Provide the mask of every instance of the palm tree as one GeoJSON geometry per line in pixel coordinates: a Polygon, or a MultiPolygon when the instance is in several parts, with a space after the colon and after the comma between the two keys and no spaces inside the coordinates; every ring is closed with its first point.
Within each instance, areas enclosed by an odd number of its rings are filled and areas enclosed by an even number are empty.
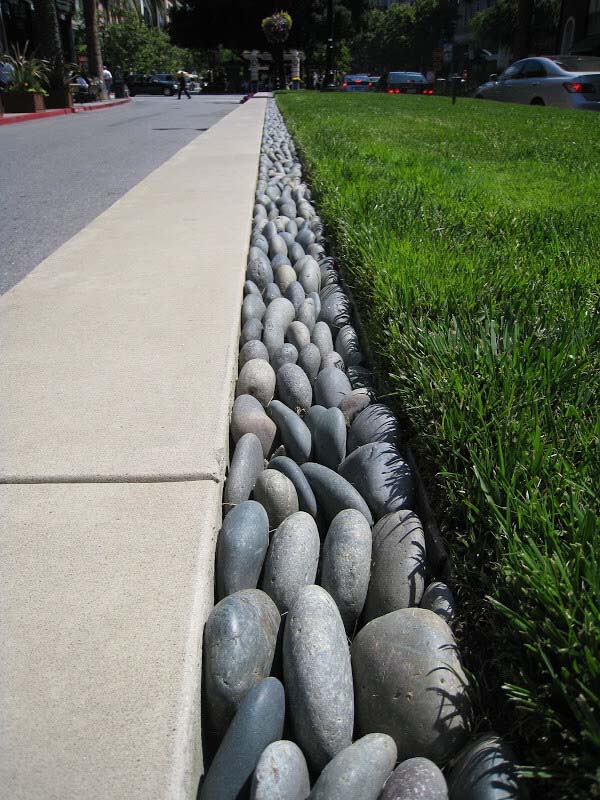
{"type": "Polygon", "coordinates": [[[39,52],[42,58],[48,62],[49,71],[48,76],[48,83],[51,90],[62,90],[64,86],[64,59],[56,9],[55,0],[35,0],[36,25],[39,32],[39,52]]]}
{"type": "Polygon", "coordinates": [[[102,99],[106,99],[106,93],[104,88],[103,71],[103,63],[101,51],[97,11],[96,0],[83,0],[83,7],[85,26],[88,63],[88,72],[91,77],[97,78],[101,81],[102,87],[101,95],[102,99]]]}

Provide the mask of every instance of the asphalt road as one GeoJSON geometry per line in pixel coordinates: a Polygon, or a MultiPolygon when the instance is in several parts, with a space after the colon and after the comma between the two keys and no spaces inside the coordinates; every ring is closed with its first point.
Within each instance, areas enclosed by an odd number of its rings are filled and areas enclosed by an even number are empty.
{"type": "MultiPolygon", "coordinates": [[[[163,97],[137,96],[129,104],[111,108],[0,127],[0,294],[5,293],[50,254],[176,152],[239,105],[240,96],[192,96],[192,100],[163,97]]],[[[165,209],[165,224],[168,224],[168,209],[165,209]]]]}

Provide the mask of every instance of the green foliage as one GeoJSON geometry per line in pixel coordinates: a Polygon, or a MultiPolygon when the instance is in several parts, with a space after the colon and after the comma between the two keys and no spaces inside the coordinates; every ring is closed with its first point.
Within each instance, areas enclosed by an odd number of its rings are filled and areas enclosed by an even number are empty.
{"type": "Polygon", "coordinates": [[[446,98],[289,94],[277,97],[305,158],[320,211],[333,237],[349,284],[360,307],[381,377],[404,422],[453,555],[461,616],[455,628],[467,666],[478,678],[482,726],[490,724],[516,743],[526,776],[537,776],[531,796],[567,800],[600,796],[600,529],[598,476],[600,472],[600,208],[589,200],[600,192],[600,148],[594,115],[463,100],[453,107],[446,98]]]}
{"type": "Polygon", "coordinates": [[[0,60],[12,67],[11,79],[5,91],[10,92],[26,92],[47,95],[44,85],[47,81],[49,73],[49,66],[47,61],[28,55],[28,42],[22,49],[17,44],[11,48],[11,52],[0,56],[0,60]]]}

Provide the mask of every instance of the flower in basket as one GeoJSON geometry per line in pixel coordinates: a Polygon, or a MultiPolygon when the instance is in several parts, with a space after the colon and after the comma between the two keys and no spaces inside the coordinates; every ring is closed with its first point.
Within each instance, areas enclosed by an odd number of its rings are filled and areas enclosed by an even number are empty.
{"type": "Polygon", "coordinates": [[[267,17],[262,20],[262,29],[267,39],[271,43],[282,43],[286,41],[289,35],[292,25],[292,19],[288,12],[281,11],[273,14],[267,17]]]}

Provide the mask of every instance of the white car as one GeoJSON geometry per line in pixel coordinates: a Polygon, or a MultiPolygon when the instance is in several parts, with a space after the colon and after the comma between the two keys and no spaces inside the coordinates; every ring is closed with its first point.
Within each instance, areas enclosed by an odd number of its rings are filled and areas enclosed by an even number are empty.
{"type": "Polygon", "coordinates": [[[519,60],[507,68],[499,77],[490,76],[490,80],[476,89],[474,96],[478,98],[535,105],[544,105],[568,108],[600,111],[600,58],[584,56],[573,56],[568,55],[530,58],[519,60]]]}

